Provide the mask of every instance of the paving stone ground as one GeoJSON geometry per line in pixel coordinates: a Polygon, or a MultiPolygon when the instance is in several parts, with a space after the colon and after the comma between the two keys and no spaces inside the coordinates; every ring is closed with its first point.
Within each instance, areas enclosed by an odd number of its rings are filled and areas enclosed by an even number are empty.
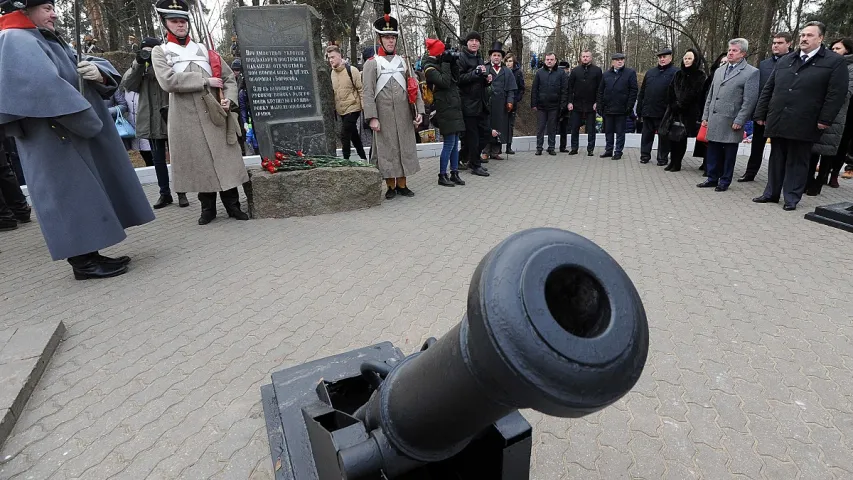
{"type": "Polygon", "coordinates": [[[319,217],[241,222],[221,218],[205,228],[197,225],[198,201],[189,209],[166,208],[151,225],[130,230],[128,241],[103,253],[134,256],[130,274],[107,281],[74,282],[67,263],[51,262],[36,224],[2,235],[0,289],[3,327],[54,319],[64,321],[68,331],[14,430],[0,452],[0,479],[86,478],[272,478],[259,390],[274,370],[386,339],[411,352],[429,335],[440,336],[462,318],[470,275],[483,255],[506,236],[527,227],[552,226],[573,230],[597,242],[621,263],[642,293],[651,328],[651,353],[642,379],[629,395],[601,413],[574,420],[549,418],[534,412],[524,412],[535,428],[531,475],[533,479],[701,478],[810,479],[853,478],[853,235],[802,219],[815,206],[853,198],[853,181],[804,200],[796,213],[749,201],[762,190],[766,172],[753,184],[735,184],[726,194],[696,188],[698,159],[686,159],[684,171],[670,174],[652,164],[639,165],[635,149],[620,162],[590,157],[517,155],[504,162],[492,161],[490,179],[465,176],[468,186],[451,188],[436,186],[437,159],[423,160],[424,171],[409,180],[417,197],[390,201],[374,209],[319,217]]]}

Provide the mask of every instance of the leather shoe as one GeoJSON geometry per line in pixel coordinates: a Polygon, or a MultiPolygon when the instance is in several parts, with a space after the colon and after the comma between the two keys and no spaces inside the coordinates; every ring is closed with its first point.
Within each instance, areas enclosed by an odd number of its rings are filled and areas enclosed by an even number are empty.
{"type": "Polygon", "coordinates": [[[114,258],[108,257],[95,252],[94,257],[95,261],[102,264],[109,265],[127,265],[131,262],[131,258],[127,256],[123,256],[114,258]]]}
{"type": "Polygon", "coordinates": [[[407,187],[396,187],[397,194],[406,197],[414,197],[415,195],[416,194],[407,187]]]}
{"type": "Polygon", "coordinates": [[[737,182],[743,183],[746,182],[752,182],[756,179],[755,178],[754,176],[743,175],[743,176],[737,179],[737,182]]]}
{"type": "Polygon", "coordinates": [[[537,149],[535,153],[535,155],[540,156],[542,155],[542,149],[537,149]]]}
{"type": "Polygon", "coordinates": [[[385,195],[386,200],[390,200],[396,197],[397,194],[396,189],[388,189],[385,195]]]}
{"type": "Polygon", "coordinates": [[[702,188],[706,188],[717,187],[719,182],[707,180],[699,184],[697,184],[697,187],[702,188]]]}
{"type": "Polygon", "coordinates": [[[591,150],[589,150],[587,154],[587,156],[594,156],[594,152],[591,150]]]}
{"type": "Polygon", "coordinates": [[[728,187],[726,186],[720,186],[718,185],[715,189],[716,192],[723,192],[727,191],[728,187]]]}
{"type": "Polygon", "coordinates": [[[622,155],[621,153],[619,154],[615,154],[612,156],[612,160],[620,160],[622,159],[622,155]]]}
{"type": "Polygon", "coordinates": [[[18,228],[18,221],[13,218],[6,219],[0,220],[0,231],[9,231],[14,230],[18,228]]]}
{"type": "Polygon", "coordinates": [[[650,159],[640,159],[640,163],[642,164],[646,164],[650,162],[650,159]]]}
{"type": "Polygon", "coordinates": [[[508,155],[512,155],[516,154],[516,152],[510,148],[507,148],[505,153],[508,155]]]}
{"type": "Polygon", "coordinates": [[[658,161],[657,164],[657,166],[665,166],[669,163],[666,161],[658,161]]]}
{"type": "Polygon", "coordinates": [[[173,196],[166,194],[168,195],[160,195],[157,202],[153,206],[154,209],[160,209],[165,207],[173,203],[173,196]]]}
{"type": "Polygon", "coordinates": [[[796,210],[796,205],[794,204],[785,203],[783,207],[783,210],[786,211],[792,211],[796,210]]]}
{"type": "Polygon", "coordinates": [[[754,198],[751,200],[755,203],[778,203],[779,199],[777,198],[775,199],[762,195],[754,198]]]}
{"type": "Polygon", "coordinates": [[[549,149],[548,152],[549,155],[554,156],[557,154],[554,149],[549,149]]]}
{"type": "Polygon", "coordinates": [[[479,176],[486,177],[490,176],[489,172],[488,172],[481,167],[476,167],[478,168],[472,168],[469,173],[473,175],[479,176]]]}
{"type": "Polygon", "coordinates": [[[190,207],[189,206],[189,202],[187,198],[186,193],[178,193],[178,203],[180,208],[190,207]]]}
{"type": "Polygon", "coordinates": [[[572,150],[568,152],[570,156],[571,155],[576,155],[578,154],[578,150],[572,150]]]}
{"type": "Polygon", "coordinates": [[[68,258],[67,261],[71,266],[76,280],[81,280],[113,277],[121,275],[128,271],[127,265],[115,264],[107,264],[97,261],[97,252],[68,258]]]}
{"type": "Polygon", "coordinates": [[[601,157],[599,158],[604,158],[611,157],[613,156],[612,152],[605,152],[599,156],[601,157]]]}

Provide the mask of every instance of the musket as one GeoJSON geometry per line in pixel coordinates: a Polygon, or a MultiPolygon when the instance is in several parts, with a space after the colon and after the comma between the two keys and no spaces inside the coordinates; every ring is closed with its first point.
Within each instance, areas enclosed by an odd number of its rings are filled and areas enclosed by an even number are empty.
{"type": "MultiPolygon", "coordinates": [[[[401,13],[397,0],[394,0],[396,11],[397,9],[398,23],[398,28],[399,32],[401,49],[406,60],[405,61],[409,78],[414,78],[419,85],[418,78],[414,72],[412,65],[410,56],[408,55],[408,51],[406,47],[406,43],[402,28],[403,22],[401,13]]],[[[411,104],[412,109],[413,121],[418,115],[416,102],[411,104]]],[[[417,95],[421,95],[419,91],[417,95]]],[[[407,94],[408,96],[408,89],[407,94]]]]}
{"type": "MultiPolygon", "coordinates": [[[[78,63],[82,61],[82,48],[81,23],[80,0],[75,0],[74,4],[75,26],[75,30],[76,42],[75,40],[77,59],[78,63]]],[[[81,94],[84,92],[85,82],[82,75],[78,73],[78,88],[81,94]]]]}

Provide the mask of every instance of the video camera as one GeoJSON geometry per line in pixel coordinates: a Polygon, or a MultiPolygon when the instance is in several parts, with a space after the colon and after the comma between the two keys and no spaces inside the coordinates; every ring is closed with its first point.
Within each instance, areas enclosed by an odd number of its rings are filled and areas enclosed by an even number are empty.
{"type": "Polygon", "coordinates": [[[151,57],[151,51],[142,48],[136,51],[136,59],[137,63],[142,64],[150,61],[151,57]]]}

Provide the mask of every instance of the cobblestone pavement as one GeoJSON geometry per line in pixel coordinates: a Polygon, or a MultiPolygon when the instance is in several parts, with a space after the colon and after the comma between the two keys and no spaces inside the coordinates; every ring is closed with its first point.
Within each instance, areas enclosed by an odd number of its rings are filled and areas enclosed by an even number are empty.
{"type": "Polygon", "coordinates": [[[632,393],[606,411],[577,420],[556,419],[525,411],[535,430],[531,475],[533,479],[700,478],[813,479],[853,477],[853,306],[853,235],[803,220],[814,206],[853,198],[853,181],[816,198],[806,197],[796,212],[750,202],[763,188],[765,173],[753,184],[735,184],[726,194],[698,188],[697,160],[689,158],[680,174],[639,163],[634,149],[620,162],[589,157],[515,155],[510,161],[491,161],[492,178],[465,177],[469,185],[452,189],[436,186],[437,159],[424,160],[424,171],[409,180],[417,197],[395,199],[371,210],[308,218],[238,222],[222,217],[204,228],[197,225],[198,206],[160,210],[156,222],[130,231],[128,241],[104,253],[134,256],[131,273],[113,280],[75,282],[65,262],[51,262],[36,224],[2,235],[0,289],[3,325],[22,325],[52,318],[63,320],[69,330],[10,438],[0,451],[0,478],[271,478],[272,470],[258,390],[277,369],[386,339],[411,352],[428,336],[443,334],[462,317],[470,275],[483,255],[509,234],[528,227],[553,226],[573,230],[600,244],[623,265],[641,292],[650,321],[652,350],[644,375],[632,393]]]}

